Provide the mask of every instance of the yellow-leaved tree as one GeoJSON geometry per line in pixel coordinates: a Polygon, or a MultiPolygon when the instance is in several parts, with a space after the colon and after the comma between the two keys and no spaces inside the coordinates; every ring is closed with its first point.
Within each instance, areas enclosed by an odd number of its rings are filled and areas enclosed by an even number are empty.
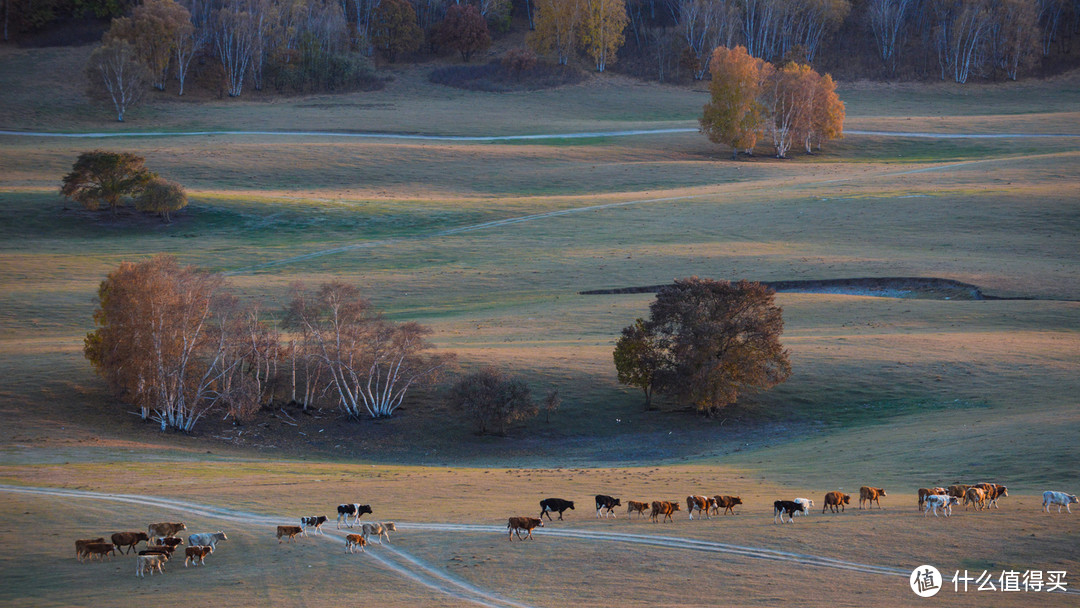
{"type": "Polygon", "coordinates": [[[578,39],[581,47],[595,62],[598,71],[603,73],[607,64],[615,62],[618,49],[622,46],[625,40],[624,31],[629,21],[625,0],[583,0],[583,15],[578,39]]]}
{"type": "Polygon", "coordinates": [[[703,116],[699,119],[701,131],[714,143],[730,145],[732,149],[732,160],[736,159],[739,149],[751,152],[764,130],[767,111],[763,98],[766,83],[772,76],[774,70],[771,64],[750,55],[745,47],[737,46],[732,49],[720,46],[714,50],[710,64],[712,79],[710,86],[711,99],[704,107],[703,116]]]}
{"type": "Polygon", "coordinates": [[[560,65],[566,65],[576,45],[577,33],[582,17],[582,0],[536,0],[535,31],[528,36],[528,44],[539,54],[554,52],[560,65]]]}

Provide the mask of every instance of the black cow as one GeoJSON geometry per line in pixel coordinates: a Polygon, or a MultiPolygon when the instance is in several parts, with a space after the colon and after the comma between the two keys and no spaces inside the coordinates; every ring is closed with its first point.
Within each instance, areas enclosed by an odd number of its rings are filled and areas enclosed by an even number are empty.
{"type": "Polygon", "coordinates": [[[347,527],[352,527],[353,524],[349,523],[349,517],[354,516],[354,523],[358,525],[360,516],[366,513],[373,514],[370,505],[364,505],[354,503],[338,505],[337,509],[338,514],[337,521],[337,526],[339,530],[343,517],[347,527]]]}
{"type": "Polygon", "coordinates": [[[794,513],[799,512],[806,516],[805,504],[786,500],[778,500],[774,502],[774,524],[778,515],[780,519],[780,523],[784,522],[783,515],[788,514],[790,524],[794,521],[793,517],[794,513]]]}
{"type": "Polygon", "coordinates": [[[570,510],[574,510],[574,502],[558,498],[548,498],[540,501],[541,510],[540,518],[542,519],[546,512],[550,522],[551,520],[549,512],[558,512],[560,521],[563,519],[563,512],[568,509],[570,510]]]}
{"type": "Polygon", "coordinates": [[[597,513],[597,518],[601,517],[602,512],[605,508],[607,510],[607,514],[617,518],[614,512],[614,508],[617,506],[621,506],[621,500],[607,495],[595,495],[595,501],[597,513]]]}
{"type": "Polygon", "coordinates": [[[321,525],[329,519],[325,516],[308,516],[300,518],[301,527],[305,529],[304,533],[306,536],[306,528],[310,526],[314,528],[315,534],[322,534],[321,525]]]}

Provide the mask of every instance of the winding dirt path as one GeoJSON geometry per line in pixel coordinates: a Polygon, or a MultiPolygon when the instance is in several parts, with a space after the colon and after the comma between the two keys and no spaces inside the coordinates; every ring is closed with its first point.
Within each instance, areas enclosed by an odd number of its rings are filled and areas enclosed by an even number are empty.
{"type": "MultiPolygon", "coordinates": [[[[169,131],[96,132],[72,133],[0,130],[0,136],[41,137],[86,139],[158,137],[223,136],[263,136],[318,137],[463,142],[485,142],[599,138],[688,133],[698,133],[698,128],[669,128],[665,129],[646,129],[549,134],[459,136],[447,135],[367,132],[329,131],[243,130],[169,131]]],[[[1042,138],[1080,138],[1080,134],[999,133],[989,134],[917,132],[859,130],[846,130],[843,135],[941,139],[1019,139],[1042,138]]]]}

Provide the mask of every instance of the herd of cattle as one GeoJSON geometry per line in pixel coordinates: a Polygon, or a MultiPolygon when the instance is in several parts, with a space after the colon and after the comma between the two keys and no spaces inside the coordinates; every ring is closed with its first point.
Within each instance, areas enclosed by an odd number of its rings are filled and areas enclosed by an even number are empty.
{"type": "MultiPolygon", "coordinates": [[[[143,577],[145,573],[164,573],[163,566],[184,541],[175,535],[186,528],[185,523],[151,523],[145,532],[120,532],[112,534],[109,543],[102,537],[75,541],[77,560],[112,557],[118,549],[125,555],[137,550],[136,576],[143,577]],[[136,550],[139,542],[146,542],[146,549],[136,550]]],[[[956,484],[946,487],[922,488],[918,490],[919,508],[925,516],[932,511],[936,518],[939,509],[949,518],[953,506],[971,506],[977,511],[999,507],[997,502],[1009,494],[1005,485],[990,483],[980,483],[975,485],[956,484]]],[[[356,548],[364,552],[370,536],[389,543],[389,532],[398,530],[394,522],[360,523],[360,516],[373,513],[370,505],[351,503],[338,506],[337,528],[360,526],[361,534],[346,534],[346,553],[354,553],[356,548]]],[[[574,510],[574,502],[559,498],[548,498],[540,501],[540,517],[510,517],[507,524],[508,538],[530,539],[535,528],[544,526],[543,516],[552,522],[551,513],[556,513],[561,521],[566,510],[574,510]]],[[[713,496],[691,495],[686,498],[688,518],[693,521],[695,513],[710,520],[712,515],[735,514],[735,507],[743,504],[740,496],[717,495],[713,496]]],[[[228,539],[224,532],[189,534],[185,554],[185,567],[204,565],[205,556],[213,553],[217,543],[228,539]]],[[[647,510],[653,523],[673,521],[673,513],[681,510],[680,501],[627,501],[627,517],[644,518],[647,510]]],[[[808,515],[815,502],[807,497],[790,500],[777,500],[773,502],[774,523],[793,523],[796,515],[808,515]]],[[[310,528],[314,534],[323,534],[321,526],[329,520],[325,515],[300,517],[300,525],[276,526],[279,545],[285,537],[294,542],[297,536],[305,536],[310,528]]],[[[1063,507],[1071,514],[1070,504],[1078,504],[1078,496],[1056,491],[1043,492],[1042,509],[1049,514],[1051,506],[1063,507]]],[[[852,497],[837,490],[824,494],[822,512],[844,512],[852,497]]],[[[617,517],[615,509],[622,506],[621,499],[606,495],[595,495],[596,517],[617,517]]],[[[859,495],[859,509],[868,509],[888,495],[883,488],[862,486],[859,495]]]]}
{"type": "MultiPolygon", "coordinates": [[[[147,571],[152,575],[155,570],[160,573],[164,572],[163,567],[175,551],[184,541],[175,535],[186,528],[185,523],[174,523],[164,522],[150,524],[146,532],[120,532],[112,534],[109,543],[103,538],[75,540],[76,556],[78,560],[109,557],[114,556],[118,548],[125,555],[137,550],[135,575],[142,578],[147,571]],[[148,548],[138,551],[135,546],[140,542],[145,542],[148,548]]],[[[217,543],[228,539],[224,532],[192,534],[188,536],[188,545],[185,549],[185,567],[204,565],[205,556],[213,553],[217,543]]]]}

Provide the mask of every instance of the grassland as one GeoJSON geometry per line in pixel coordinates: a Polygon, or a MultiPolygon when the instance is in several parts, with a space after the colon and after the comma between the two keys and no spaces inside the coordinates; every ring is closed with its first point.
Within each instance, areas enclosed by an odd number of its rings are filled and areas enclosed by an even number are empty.
{"type": "MultiPolygon", "coordinates": [[[[315,513],[353,499],[376,504],[380,520],[497,524],[509,514],[532,514],[540,497],[560,495],[586,503],[598,491],[635,499],[680,499],[693,492],[743,494],[747,513],[724,521],[660,526],[664,533],[898,567],[1080,569],[1075,520],[1039,515],[1037,494],[1048,488],[1076,491],[1080,457],[1070,446],[1080,430],[1080,246],[1080,139],[938,140],[852,136],[809,158],[734,162],[698,134],[675,134],[526,143],[405,142],[286,136],[159,137],[100,141],[0,136],[0,416],[0,482],[182,498],[270,516],[315,513]],[[389,422],[324,421],[337,441],[279,446],[157,434],[115,404],[80,355],[98,283],[119,262],[160,252],[226,273],[242,295],[276,308],[293,282],[338,279],[357,283],[392,316],[430,324],[440,347],[457,353],[465,368],[492,362],[529,378],[537,390],[557,385],[566,401],[550,422],[529,423],[506,438],[478,438],[445,410],[439,393],[420,394],[389,422]],[[584,296],[582,290],[656,284],[689,275],[770,280],[929,275],[977,284],[990,294],[1029,300],[949,301],[818,294],[780,294],[794,374],[789,382],[712,420],[668,404],[666,412],[642,412],[640,395],[617,385],[609,356],[617,331],[647,310],[649,295],[584,296]],[[188,186],[192,204],[171,226],[126,216],[117,221],[73,209],[55,191],[78,152],[98,146],[135,151],[155,170],[188,186]],[[767,520],[770,500],[867,484],[890,489],[886,511],[807,520],[782,529],[767,520]],[[996,512],[925,523],[913,509],[916,487],[984,478],[1007,483],[1013,496],[996,512]]],[[[117,125],[82,96],[77,49],[0,50],[0,130],[325,130],[482,135],[692,127],[705,95],[699,91],[608,78],[531,94],[484,94],[427,85],[423,67],[402,68],[384,91],[336,97],[191,101],[155,98],[117,125]]],[[[734,557],[731,562],[678,550],[544,538],[527,547],[495,535],[401,534],[400,546],[445,571],[530,605],[718,605],[913,603],[904,582],[734,557]]],[[[12,605],[134,604],[146,591],[172,593],[197,573],[180,572],[136,586],[126,563],[80,565],[68,557],[71,538],[186,514],[89,501],[0,494],[0,535],[25,551],[0,555],[0,602],[12,605]]],[[[268,529],[230,523],[230,543],[198,577],[199,601],[227,592],[231,605],[339,605],[362,593],[388,606],[459,605],[453,598],[400,579],[358,556],[347,565],[313,541],[278,550],[268,529]]],[[[987,86],[842,84],[851,129],[993,133],[1073,133],[1080,117],[1077,76],[1047,81],[987,86]]],[[[595,522],[585,505],[566,526],[655,536],[650,523],[595,522]]],[[[191,516],[192,530],[221,528],[211,517],[191,516]]],[[[986,603],[985,594],[953,598],[961,605],[986,603]]],[[[992,601],[1025,603],[1022,595],[992,601]]]]}

